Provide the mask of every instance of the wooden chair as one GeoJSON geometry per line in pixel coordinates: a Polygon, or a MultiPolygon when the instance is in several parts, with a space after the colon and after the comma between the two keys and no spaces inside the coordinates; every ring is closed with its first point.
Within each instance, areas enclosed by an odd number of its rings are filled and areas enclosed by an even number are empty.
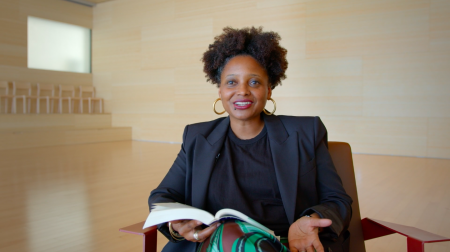
{"type": "Polygon", "coordinates": [[[9,98],[10,99],[12,100],[14,96],[13,95],[8,92],[10,92],[9,83],[8,81],[0,81],[0,114],[4,109],[4,113],[8,113],[9,98]],[[4,99],[4,104],[2,104],[2,99],[4,99]]]}
{"type": "Polygon", "coordinates": [[[93,102],[98,102],[99,104],[99,113],[103,113],[103,99],[101,98],[96,97],[95,87],[91,86],[81,86],[79,87],[80,93],[80,95],[79,95],[81,99],[80,104],[80,113],[83,113],[83,101],[86,100],[88,101],[88,111],[89,113],[93,113],[93,102]]]}
{"type": "Polygon", "coordinates": [[[80,97],[75,97],[75,88],[74,86],[66,85],[59,85],[58,108],[58,112],[61,114],[63,111],[63,101],[67,100],[68,104],[68,113],[73,113],[74,103],[76,101],[81,102],[81,101],[80,97]]]}
{"type": "Polygon", "coordinates": [[[37,83],[37,92],[36,96],[32,96],[28,97],[28,110],[30,114],[31,112],[31,100],[36,100],[36,113],[39,114],[40,112],[40,101],[42,100],[46,100],[47,110],[47,114],[52,113],[53,113],[54,105],[54,101],[59,99],[60,98],[55,96],[55,90],[54,85],[50,84],[43,84],[37,83]],[[50,103],[51,100],[51,105],[50,103]]]}
{"type": "Polygon", "coordinates": [[[15,114],[17,113],[17,101],[18,99],[22,99],[23,103],[23,114],[27,114],[27,98],[31,96],[32,88],[30,83],[14,82],[12,83],[13,87],[12,95],[14,96],[12,101],[12,113],[15,114]],[[23,94],[18,94],[18,92],[20,92],[23,94]]]}
{"type": "Polygon", "coordinates": [[[353,214],[349,229],[351,236],[350,251],[364,252],[365,250],[364,240],[367,240],[384,236],[395,233],[403,235],[407,237],[407,252],[423,252],[425,243],[441,242],[450,240],[449,238],[441,236],[422,230],[413,227],[367,218],[361,220],[359,208],[359,204],[351,150],[349,143],[339,142],[329,142],[329,151],[336,169],[342,180],[346,192],[352,197],[353,201],[352,208],[353,214]]]}
{"type": "MultiPolygon", "coordinates": [[[[353,213],[349,228],[351,234],[350,241],[350,252],[366,252],[364,241],[367,240],[395,233],[403,235],[407,237],[407,252],[424,252],[424,244],[427,243],[450,241],[450,239],[412,227],[388,222],[365,218],[361,220],[353,165],[351,149],[349,143],[339,142],[329,142],[329,150],[334,164],[342,180],[345,190],[353,199],[352,209],[353,213]]],[[[151,227],[143,230],[144,221],[119,229],[119,231],[143,236],[143,252],[156,252],[156,243],[157,231],[156,226],[151,227]]]]}

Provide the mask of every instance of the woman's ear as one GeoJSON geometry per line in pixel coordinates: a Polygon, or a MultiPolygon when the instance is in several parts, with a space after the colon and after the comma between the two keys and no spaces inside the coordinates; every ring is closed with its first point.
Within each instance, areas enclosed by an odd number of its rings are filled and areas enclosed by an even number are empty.
{"type": "Polygon", "coordinates": [[[220,87],[218,90],[218,95],[220,99],[221,97],[220,87]]]}
{"type": "Polygon", "coordinates": [[[272,89],[270,85],[268,88],[268,94],[267,99],[270,99],[272,94],[272,89]]]}

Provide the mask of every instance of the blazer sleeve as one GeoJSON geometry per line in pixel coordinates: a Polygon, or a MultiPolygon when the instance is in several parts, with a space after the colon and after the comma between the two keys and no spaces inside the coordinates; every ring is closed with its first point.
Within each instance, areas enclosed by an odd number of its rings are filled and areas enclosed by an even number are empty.
{"type": "Polygon", "coordinates": [[[328,150],[327,131],[319,117],[316,117],[314,121],[315,153],[316,157],[317,177],[317,190],[319,197],[319,204],[304,210],[300,217],[308,214],[317,213],[322,218],[332,219],[332,224],[326,229],[332,233],[333,238],[337,238],[349,225],[352,213],[351,205],[352,201],[351,197],[346,193],[341,180],[335,168],[328,150]]]}
{"type": "MultiPolygon", "coordinates": [[[[150,195],[148,200],[149,210],[151,211],[152,204],[156,203],[177,202],[181,203],[185,203],[186,174],[186,138],[188,130],[189,125],[185,127],[183,135],[183,142],[180,150],[173,164],[164,178],[158,187],[152,191],[150,195]]],[[[167,224],[167,223],[157,225],[158,230],[172,242],[180,242],[171,237],[167,224]]]]}

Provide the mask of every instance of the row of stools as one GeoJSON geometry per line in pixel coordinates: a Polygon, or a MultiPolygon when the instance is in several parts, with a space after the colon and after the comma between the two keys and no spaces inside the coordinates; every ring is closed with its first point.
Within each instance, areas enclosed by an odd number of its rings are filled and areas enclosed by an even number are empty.
{"type": "Polygon", "coordinates": [[[17,109],[18,101],[23,103],[22,109],[24,114],[32,113],[31,106],[35,101],[35,111],[38,115],[40,112],[40,105],[42,100],[46,101],[46,110],[47,114],[53,113],[55,100],[58,104],[57,111],[59,113],[63,113],[63,105],[67,103],[68,105],[68,113],[84,113],[83,107],[83,103],[88,102],[88,113],[95,113],[94,108],[95,102],[99,103],[98,113],[103,113],[103,99],[96,97],[95,88],[92,86],[81,86],[77,87],[70,85],[57,85],[57,86],[50,84],[43,84],[37,83],[36,85],[26,82],[16,82],[0,81],[0,109],[1,113],[10,113],[14,114],[18,113],[17,109]],[[79,106],[75,106],[77,102],[79,106]]]}

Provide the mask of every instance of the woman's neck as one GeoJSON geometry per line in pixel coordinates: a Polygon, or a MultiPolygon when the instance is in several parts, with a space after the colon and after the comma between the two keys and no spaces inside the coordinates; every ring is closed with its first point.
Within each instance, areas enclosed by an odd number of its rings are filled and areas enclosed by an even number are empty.
{"type": "Polygon", "coordinates": [[[261,117],[259,117],[254,120],[248,121],[242,121],[231,118],[230,119],[230,126],[234,134],[240,139],[244,140],[251,139],[255,137],[263,130],[264,126],[264,122],[261,117]]]}

